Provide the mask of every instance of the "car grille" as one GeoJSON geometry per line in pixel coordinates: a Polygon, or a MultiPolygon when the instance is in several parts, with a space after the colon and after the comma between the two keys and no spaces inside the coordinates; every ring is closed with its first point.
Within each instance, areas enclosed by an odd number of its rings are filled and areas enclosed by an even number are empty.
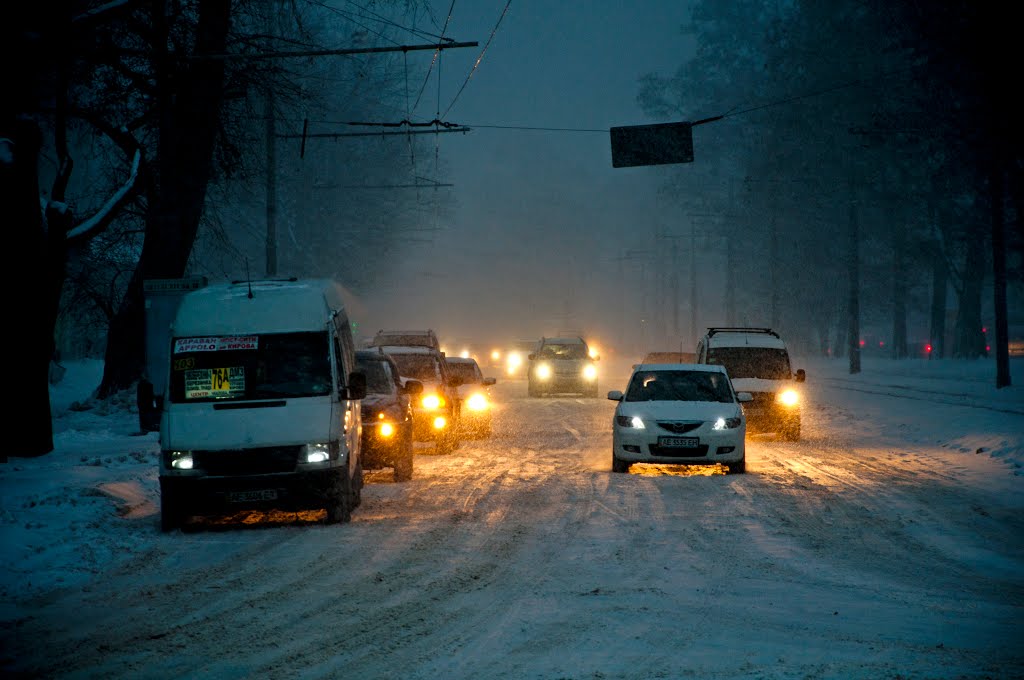
{"type": "Polygon", "coordinates": [[[702,425],[702,421],[692,422],[666,421],[656,421],[658,426],[667,431],[677,434],[686,433],[698,428],[702,425]]]}
{"type": "Polygon", "coordinates": [[[650,444],[648,447],[651,455],[661,457],[692,458],[703,457],[707,457],[708,448],[707,444],[692,448],[665,447],[654,444],[650,444]]]}
{"type": "Polygon", "coordinates": [[[282,446],[240,450],[211,450],[194,452],[195,467],[211,475],[226,476],[291,472],[295,470],[301,446],[282,446]]]}

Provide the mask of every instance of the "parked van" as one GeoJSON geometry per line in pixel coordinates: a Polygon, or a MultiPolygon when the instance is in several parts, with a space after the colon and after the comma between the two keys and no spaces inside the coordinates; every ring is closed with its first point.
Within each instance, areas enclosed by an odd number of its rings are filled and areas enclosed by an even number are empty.
{"type": "Polygon", "coordinates": [[[339,284],[325,279],[300,280],[292,279],[214,284],[184,295],[170,328],[169,364],[160,425],[161,525],[165,532],[181,526],[191,515],[254,508],[290,510],[325,509],[328,523],[347,522],[361,498],[361,401],[366,392],[365,376],[355,371],[354,343],[339,284]]]}

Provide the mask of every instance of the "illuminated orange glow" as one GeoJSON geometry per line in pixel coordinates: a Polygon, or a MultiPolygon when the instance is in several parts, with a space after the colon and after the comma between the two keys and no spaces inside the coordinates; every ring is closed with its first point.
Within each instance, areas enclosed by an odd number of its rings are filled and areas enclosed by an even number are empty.
{"type": "Polygon", "coordinates": [[[650,463],[633,463],[630,469],[631,474],[654,477],[661,476],[704,476],[727,475],[727,467],[718,464],[698,465],[670,465],[650,463]]]}

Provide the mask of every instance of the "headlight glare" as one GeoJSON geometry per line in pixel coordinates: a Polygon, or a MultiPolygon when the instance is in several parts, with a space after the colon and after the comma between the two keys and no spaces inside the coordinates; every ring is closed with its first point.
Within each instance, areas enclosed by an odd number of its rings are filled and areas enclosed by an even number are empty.
{"type": "Polygon", "coordinates": [[[194,460],[191,451],[170,451],[170,467],[174,469],[185,470],[193,469],[194,465],[194,460]]]}
{"type": "Polygon", "coordinates": [[[777,396],[777,400],[784,405],[790,407],[797,405],[799,401],[799,395],[794,389],[786,389],[777,396]]]}
{"type": "Polygon", "coordinates": [[[393,424],[389,422],[381,422],[379,428],[379,433],[381,437],[385,438],[389,438],[395,434],[395,428],[393,424]]]}
{"type": "Polygon", "coordinates": [[[536,369],[536,375],[539,379],[543,380],[547,380],[551,377],[552,371],[551,366],[545,363],[539,364],[536,369]]]}
{"type": "Polygon", "coordinates": [[[597,370],[595,365],[589,364],[584,367],[583,371],[583,375],[585,379],[590,380],[596,379],[597,375],[597,370]]]}
{"type": "Polygon", "coordinates": [[[304,446],[304,462],[313,463],[326,462],[330,457],[330,448],[328,443],[311,443],[304,446]]]}
{"type": "Polygon", "coordinates": [[[480,393],[473,393],[466,402],[468,409],[475,411],[480,411],[488,409],[488,401],[485,395],[480,393]]]}
{"type": "Polygon", "coordinates": [[[645,426],[641,418],[633,416],[616,416],[616,424],[621,427],[626,428],[645,429],[645,426]]]}
{"type": "Polygon", "coordinates": [[[422,399],[422,407],[429,410],[437,409],[445,405],[445,401],[440,395],[434,394],[427,394],[422,399]]]}
{"type": "Polygon", "coordinates": [[[724,418],[720,417],[715,422],[713,426],[714,430],[734,429],[739,427],[741,423],[741,418],[739,417],[724,418]]]}

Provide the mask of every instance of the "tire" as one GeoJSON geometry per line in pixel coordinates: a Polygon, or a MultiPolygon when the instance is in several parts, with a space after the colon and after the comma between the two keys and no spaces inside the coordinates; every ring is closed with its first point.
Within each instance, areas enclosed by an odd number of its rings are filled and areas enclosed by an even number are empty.
{"type": "Polygon", "coordinates": [[[742,474],[746,472],[745,461],[745,457],[737,462],[727,464],[728,474],[742,474]]]}
{"type": "Polygon", "coordinates": [[[413,475],[414,457],[414,451],[410,432],[406,437],[405,445],[402,447],[402,451],[397,454],[393,467],[394,482],[403,482],[411,480],[413,475]]]}
{"type": "Polygon", "coordinates": [[[798,420],[789,425],[782,430],[782,439],[789,442],[798,442],[801,437],[801,422],[798,420]]]}
{"type": "Polygon", "coordinates": [[[441,454],[450,454],[458,447],[458,441],[456,436],[453,432],[447,431],[438,438],[436,444],[436,453],[441,454]]]}
{"type": "Polygon", "coordinates": [[[345,523],[351,520],[352,483],[347,471],[345,469],[338,479],[325,508],[327,516],[326,521],[329,524],[345,523]]]}
{"type": "Polygon", "coordinates": [[[166,532],[173,531],[181,527],[184,523],[188,515],[184,508],[179,493],[174,492],[163,486],[161,489],[160,510],[161,514],[161,531],[166,532]]]}
{"type": "Polygon", "coordinates": [[[599,389],[596,384],[584,394],[585,396],[591,398],[597,398],[599,395],[599,389]]]}
{"type": "Polygon", "coordinates": [[[531,381],[528,385],[528,397],[541,397],[541,392],[534,386],[531,381]]]}
{"type": "Polygon", "coordinates": [[[613,473],[624,473],[628,472],[631,464],[629,462],[623,461],[614,456],[614,453],[612,456],[612,469],[611,467],[613,473]]]}
{"type": "Polygon", "coordinates": [[[358,508],[361,504],[361,492],[364,485],[362,463],[361,459],[357,464],[357,466],[352,487],[352,493],[350,507],[353,509],[358,508]]]}

